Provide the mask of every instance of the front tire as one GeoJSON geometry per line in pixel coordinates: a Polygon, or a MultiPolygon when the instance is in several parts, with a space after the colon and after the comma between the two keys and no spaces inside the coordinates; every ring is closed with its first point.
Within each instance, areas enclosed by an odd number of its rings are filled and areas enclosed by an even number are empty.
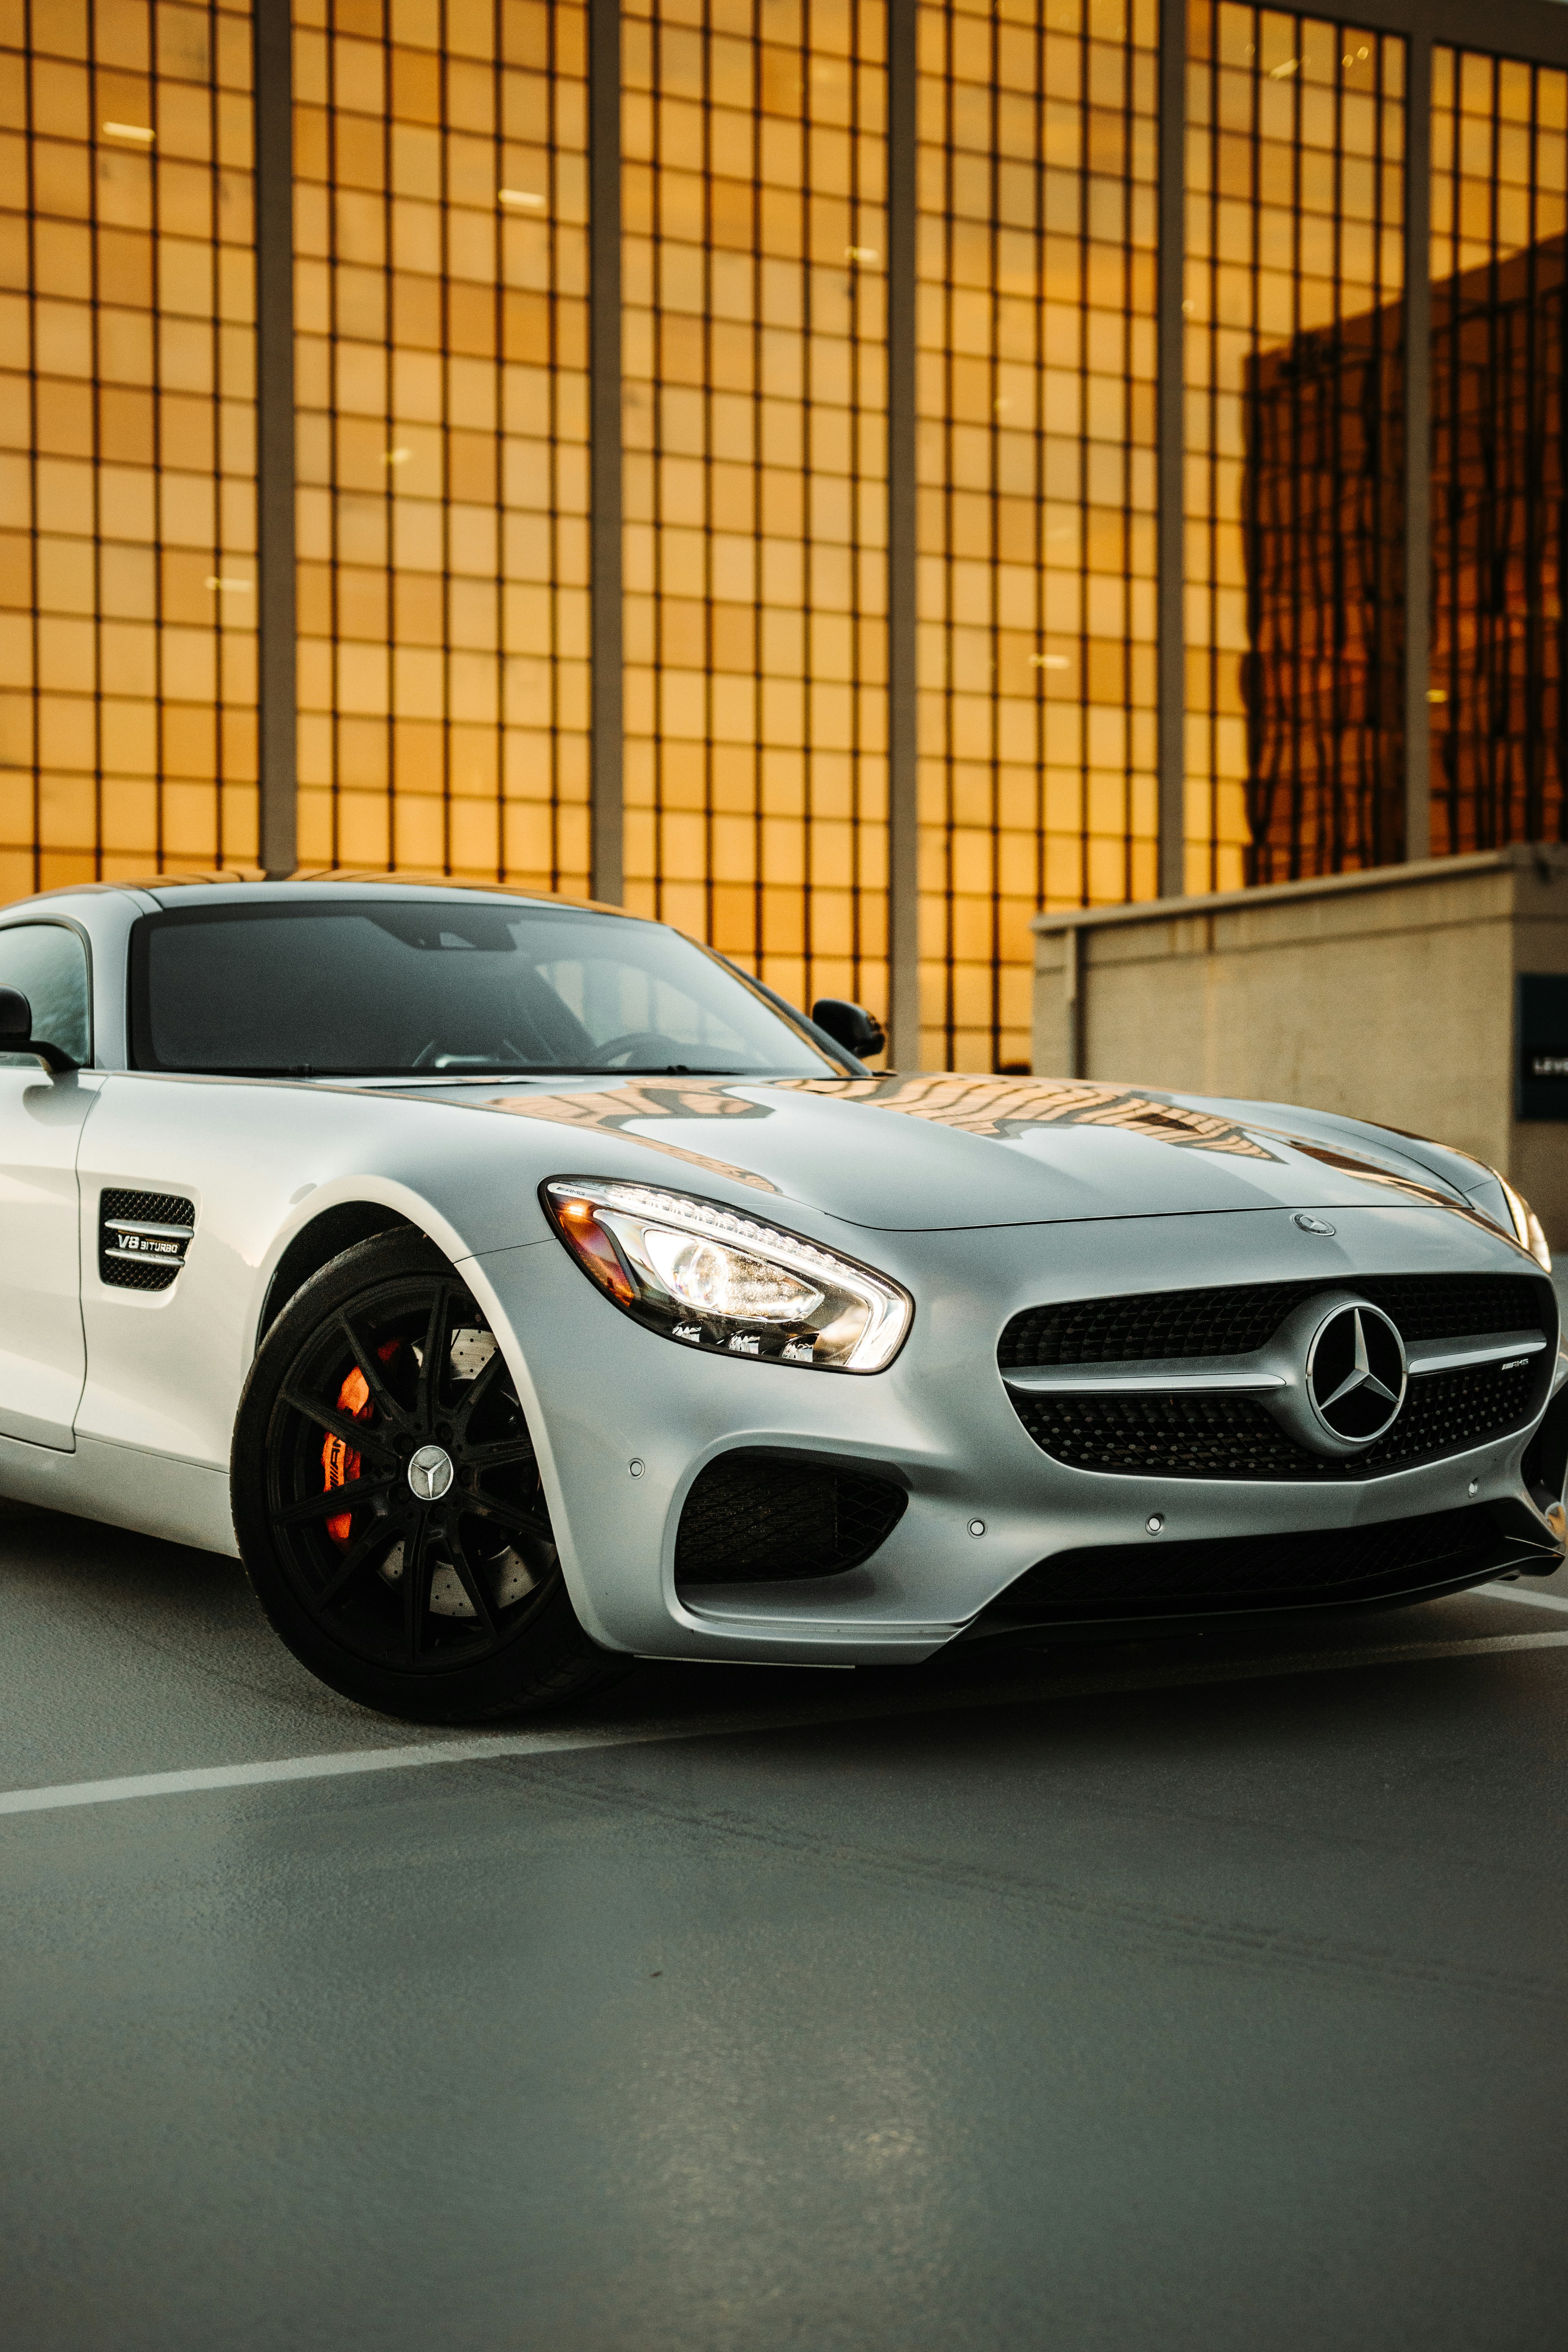
{"type": "Polygon", "coordinates": [[[482,1312],[458,1274],[428,1240],[404,1231],[364,1241],[331,1261],[290,1301],[264,1339],[238,1406],[232,1462],[233,1516],[242,1559],[259,1603],[284,1643],[318,1677],[356,1703],[406,1720],[455,1725],[502,1720],[556,1704],[622,1674],[630,1663],[594,1644],[577,1622],[564,1584],[531,1441],[510,1374],[482,1312]]]}

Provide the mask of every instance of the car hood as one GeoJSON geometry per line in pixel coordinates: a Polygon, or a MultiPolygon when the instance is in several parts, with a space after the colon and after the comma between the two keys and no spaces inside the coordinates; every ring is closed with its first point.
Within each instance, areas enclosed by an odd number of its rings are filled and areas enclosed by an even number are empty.
{"type": "Polygon", "coordinates": [[[666,1186],[793,1201],[866,1229],[914,1231],[1282,1207],[1313,1213],[1419,1200],[1478,1216],[1464,1191],[1391,1134],[1323,1114],[1166,1094],[1136,1086],[985,1076],[889,1074],[860,1079],[710,1080],[654,1076],[585,1086],[443,1090],[442,1100],[561,1128],[560,1174],[628,1176],[666,1186]]]}

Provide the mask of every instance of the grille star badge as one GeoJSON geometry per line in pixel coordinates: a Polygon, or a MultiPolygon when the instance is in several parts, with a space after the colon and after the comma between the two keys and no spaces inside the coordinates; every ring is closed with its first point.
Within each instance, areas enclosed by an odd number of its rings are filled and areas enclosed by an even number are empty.
{"type": "Polygon", "coordinates": [[[1361,1303],[1340,1306],[1321,1323],[1308,1349],[1305,1386],[1313,1412],[1324,1430],[1342,1445],[1361,1447],[1372,1444],[1392,1426],[1403,1403],[1407,1380],[1406,1353],[1396,1328],[1386,1315],[1370,1305],[1361,1303]]]}

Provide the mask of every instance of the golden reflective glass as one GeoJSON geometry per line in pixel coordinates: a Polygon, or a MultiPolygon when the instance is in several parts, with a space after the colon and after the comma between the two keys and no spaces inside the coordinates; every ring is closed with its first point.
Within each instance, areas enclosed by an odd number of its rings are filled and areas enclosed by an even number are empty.
{"type": "MultiPolygon", "coordinates": [[[[295,0],[300,862],[432,868],[581,894],[588,883],[587,10],[574,0],[295,0]]],[[[691,929],[801,1003],[829,993],[888,1006],[886,33],[884,0],[630,0],[623,12],[626,902],[691,929]]],[[[1034,910],[1152,896],[1155,888],[1155,387],[1157,0],[921,0],[918,36],[917,582],[922,1061],[986,1069],[1027,1061],[1034,910]]],[[[0,730],[7,891],[147,869],[247,864],[257,850],[254,310],[249,12],[206,0],[76,0],[0,11],[0,730]]],[[[1194,891],[1373,863],[1403,853],[1403,42],[1291,11],[1191,0],[1185,157],[1187,887],[1194,891]]],[[[1568,73],[1438,46],[1433,113],[1433,849],[1460,850],[1562,834],[1563,309],[1568,278],[1568,73]]]]}
{"type": "Polygon", "coordinates": [[[440,869],[583,894],[588,872],[588,625],[585,8],[568,0],[501,0],[494,8],[384,0],[295,0],[300,842],[300,863],[440,869]]]}
{"type": "Polygon", "coordinates": [[[1189,10],[1185,272],[1186,884],[1194,892],[1374,864],[1401,855],[1403,815],[1403,234],[1404,46],[1398,39],[1292,13],[1195,0],[1189,10]]]}
{"type": "Polygon", "coordinates": [[[885,8],[879,0],[630,0],[624,27],[626,830],[626,903],[701,936],[799,1003],[831,994],[887,1009],[885,8]]]}
{"type": "Polygon", "coordinates": [[[951,0],[920,7],[919,695],[923,1064],[983,1068],[1028,1064],[1033,957],[1028,921],[1037,908],[1150,897],[1156,890],[1155,577],[1156,6],[1148,0],[951,0]]]}
{"type": "Polygon", "coordinates": [[[1438,47],[1434,57],[1432,299],[1433,448],[1432,848],[1436,855],[1563,837],[1565,817],[1563,693],[1563,535],[1568,515],[1564,479],[1565,142],[1568,73],[1438,47]]]}
{"type": "Polygon", "coordinates": [[[5,782],[0,826],[0,896],[159,867],[197,869],[253,861],[257,847],[255,467],[249,11],[176,0],[91,0],[89,6],[34,10],[26,49],[20,9],[0,17],[0,761],[5,782]]]}

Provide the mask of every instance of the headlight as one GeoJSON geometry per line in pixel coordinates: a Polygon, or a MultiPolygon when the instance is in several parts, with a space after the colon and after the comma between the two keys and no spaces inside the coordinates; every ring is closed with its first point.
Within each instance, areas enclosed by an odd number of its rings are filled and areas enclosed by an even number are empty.
{"type": "Polygon", "coordinates": [[[1551,1252],[1539,1219],[1521,1195],[1500,1174],[1499,1181],[1505,1196],[1510,1218],[1519,1242],[1534,1258],[1545,1273],[1551,1274],[1552,1263],[1551,1252]]]}
{"type": "Polygon", "coordinates": [[[902,1288],[881,1275],[818,1244],[704,1200],[624,1182],[559,1178],[541,1187],[541,1198],[563,1242],[599,1288],[643,1326],[668,1339],[703,1350],[801,1367],[862,1373],[884,1370],[900,1347],[912,1318],[912,1301],[902,1288]]]}

